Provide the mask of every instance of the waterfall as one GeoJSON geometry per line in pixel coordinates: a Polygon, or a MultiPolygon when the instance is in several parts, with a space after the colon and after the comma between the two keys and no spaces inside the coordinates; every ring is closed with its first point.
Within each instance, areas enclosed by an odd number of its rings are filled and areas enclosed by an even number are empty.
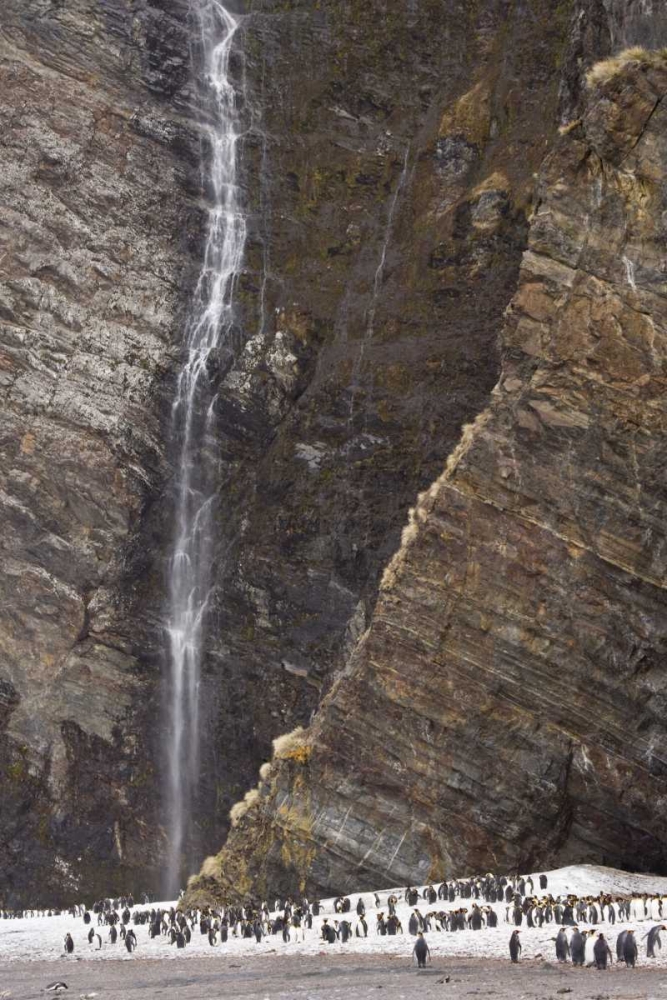
{"type": "Polygon", "coordinates": [[[351,395],[348,419],[348,426],[352,435],[354,420],[356,413],[356,397],[360,390],[360,382],[366,355],[372,344],[375,331],[375,321],[385,273],[387,255],[394,228],[394,220],[398,202],[407,181],[410,152],[409,142],[404,151],[402,168],[397,185],[390,202],[384,232],[379,261],[376,267],[370,304],[365,316],[365,330],[361,340],[359,351],[353,368],[351,380],[351,395]]]}
{"type": "Polygon", "coordinates": [[[239,22],[218,0],[198,0],[196,15],[200,32],[201,86],[210,109],[203,131],[210,150],[206,163],[205,189],[211,192],[205,250],[184,339],[184,355],[172,409],[172,431],[177,453],[175,476],[175,522],[173,547],[169,567],[169,605],[167,627],[169,662],[167,820],[166,824],[169,843],[165,888],[171,898],[179,885],[191,809],[199,773],[199,690],[207,614],[211,595],[216,503],[215,389],[208,365],[231,340],[234,318],[234,290],[242,263],[247,229],[237,179],[237,149],[241,135],[239,94],[230,77],[230,57],[239,22]]]}
{"type": "Polygon", "coordinates": [[[361,355],[362,362],[366,348],[372,341],[374,333],[376,312],[383,281],[389,244],[393,234],[394,218],[398,201],[406,182],[408,171],[410,148],[409,142],[405,149],[402,169],[397,186],[390,204],[380,258],[375,274],[371,301],[366,320],[366,331],[362,340],[361,355]]]}
{"type": "Polygon", "coordinates": [[[623,255],[622,260],[624,264],[626,273],[626,281],[633,291],[637,290],[635,275],[635,264],[625,255],[623,255]]]}

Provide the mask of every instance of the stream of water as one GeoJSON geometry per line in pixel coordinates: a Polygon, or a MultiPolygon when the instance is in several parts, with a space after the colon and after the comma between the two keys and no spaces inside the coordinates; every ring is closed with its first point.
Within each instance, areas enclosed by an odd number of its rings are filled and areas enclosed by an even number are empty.
{"type": "Polygon", "coordinates": [[[218,0],[199,0],[196,15],[200,32],[201,74],[200,86],[205,95],[208,115],[204,127],[206,140],[204,187],[210,198],[205,251],[184,340],[184,355],[173,404],[172,431],[177,450],[174,541],[169,567],[169,603],[167,627],[169,666],[168,719],[171,731],[168,739],[167,832],[169,840],[165,892],[170,899],[179,887],[192,803],[197,787],[199,767],[199,690],[207,614],[210,605],[217,496],[217,452],[215,436],[215,386],[211,376],[211,364],[230,338],[234,320],[234,289],[242,264],[247,229],[237,178],[239,141],[241,134],[239,91],[230,76],[230,58],[239,22],[218,0]]]}

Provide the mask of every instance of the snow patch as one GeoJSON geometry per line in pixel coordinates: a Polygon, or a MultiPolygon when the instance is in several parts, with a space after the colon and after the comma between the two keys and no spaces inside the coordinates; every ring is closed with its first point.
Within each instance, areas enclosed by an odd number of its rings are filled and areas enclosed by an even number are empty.
{"type": "MultiPolygon", "coordinates": [[[[28,917],[16,920],[0,920],[0,962],[40,961],[62,959],[63,963],[78,959],[135,961],[208,957],[215,961],[225,962],[229,959],[275,951],[275,957],[294,954],[315,955],[325,951],[333,957],[342,952],[364,955],[410,955],[415,941],[407,931],[411,908],[404,901],[404,886],[379,890],[380,908],[387,915],[387,897],[394,893],[399,899],[397,912],[405,933],[393,937],[376,935],[374,930],[377,910],[372,891],[350,894],[352,912],[341,916],[356,925],[356,901],[361,896],[365,901],[368,937],[327,945],[319,938],[322,919],[327,918],[330,923],[340,915],[334,913],[334,899],[323,900],[320,916],[313,919],[313,929],[285,944],[280,934],[264,938],[259,945],[253,940],[230,937],[227,943],[210,947],[207,937],[196,929],[186,950],[178,950],[164,938],[149,939],[147,924],[134,927],[139,946],[133,954],[127,953],[122,941],[110,945],[107,927],[98,928],[95,914],[90,925],[85,925],[81,917],[74,918],[67,914],[50,917],[28,917]],[[101,950],[87,943],[87,933],[91,926],[103,937],[101,950]],[[76,942],[73,956],[64,956],[63,939],[68,931],[76,942]]],[[[580,865],[547,872],[548,884],[546,891],[555,897],[572,893],[581,896],[608,893],[614,896],[638,896],[644,893],[667,897],[667,878],[629,873],[604,867],[580,865]]],[[[508,941],[513,927],[506,922],[506,904],[498,903],[492,905],[498,914],[499,926],[475,931],[440,932],[432,931],[425,935],[433,957],[471,957],[508,959],[508,941]]],[[[529,928],[523,923],[521,933],[524,960],[539,955],[555,960],[554,939],[556,932],[554,922],[539,928],[529,928]]],[[[651,909],[648,919],[617,923],[613,928],[606,921],[595,926],[609,938],[613,952],[616,934],[629,927],[636,929],[640,950],[639,963],[646,963],[643,935],[660,919],[651,909]]],[[[472,906],[472,900],[457,898],[455,904],[439,900],[432,906],[421,898],[417,906],[423,914],[435,910],[472,906]]],[[[667,967],[666,949],[650,964],[667,967]]],[[[533,874],[536,895],[540,896],[538,874],[533,874]]],[[[175,903],[164,902],[151,904],[166,909],[175,903]]],[[[151,907],[135,906],[140,911],[151,907]]]]}

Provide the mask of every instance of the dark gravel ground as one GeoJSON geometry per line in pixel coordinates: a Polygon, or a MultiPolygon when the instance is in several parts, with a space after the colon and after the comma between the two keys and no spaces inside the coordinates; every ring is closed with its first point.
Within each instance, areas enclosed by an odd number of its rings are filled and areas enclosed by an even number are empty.
{"type": "Polygon", "coordinates": [[[517,966],[496,960],[474,959],[438,960],[425,971],[418,972],[405,957],[339,956],[334,963],[328,955],[303,957],[264,957],[229,963],[219,959],[148,961],[144,960],[16,963],[0,965],[0,996],[18,1000],[48,996],[44,987],[62,977],[70,986],[65,996],[75,998],[95,992],[101,1000],[150,1000],[159,997],[171,1000],[216,1000],[221,997],[248,1000],[363,1000],[380,997],[384,1000],[408,1000],[457,997],[492,997],[496,1000],[604,1000],[667,999],[667,969],[641,966],[633,971],[619,965],[606,972],[555,965],[539,960],[526,961],[517,966]]]}

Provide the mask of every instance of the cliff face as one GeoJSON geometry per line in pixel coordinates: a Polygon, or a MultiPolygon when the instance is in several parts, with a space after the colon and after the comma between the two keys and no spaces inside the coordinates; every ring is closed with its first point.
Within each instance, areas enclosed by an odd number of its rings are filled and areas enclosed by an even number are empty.
{"type": "Polygon", "coordinates": [[[63,898],[84,883],[90,893],[136,880],[135,869],[149,882],[155,860],[152,799],[153,767],[144,737],[156,684],[144,667],[152,641],[150,619],[136,611],[136,547],[149,500],[160,491],[166,471],[161,413],[168,396],[165,381],[177,357],[184,296],[199,249],[188,245],[188,231],[199,234],[199,141],[192,125],[186,1],[164,4],[112,2],[9,0],[3,4],[0,40],[0,394],[0,797],[0,877],[5,901],[63,898]]]}
{"type": "Polygon", "coordinates": [[[516,290],[502,330],[502,372],[490,403],[465,431],[443,474],[419,499],[397,555],[389,564],[369,629],[307,732],[280,748],[256,798],[218,858],[208,862],[191,892],[294,888],[300,882],[317,891],[422,881],[466,870],[521,868],[588,860],[662,870],[666,843],[667,751],[665,651],[667,647],[665,441],[665,380],[667,349],[667,287],[665,276],[667,133],[667,56],[633,54],[597,66],[581,118],[566,129],[540,171],[535,208],[516,290]]]}
{"type": "Polygon", "coordinates": [[[612,51],[617,52],[631,46],[641,46],[654,49],[664,46],[667,39],[667,11],[663,4],[650,0],[603,0],[602,6],[608,27],[612,51]]]}
{"type": "MultiPolygon", "coordinates": [[[[496,330],[516,280],[535,171],[557,115],[558,81],[552,72],[566,46],[570,20],[551,0],[507,11],[499,0],[475,8],[449,0],[430,0],[399,16],[383,2],[275,3],[248,3],[235,66],[249,130],[242,154],[250,235],[239,293],[239,337],[219,359],[221,490],[217,584],[202,695],[202,783],[196,807],[198,837],[210,844],[224,835],[230,805],[251,785],[274,737],[308,718],[368,620],[382,567],[396,548],[408,505],[439,473],[464,424],[482,408],[497,377],[496,330]]],[[[200,259],[204,218],[190,46],[197,36],[185,0],[9,2],[3,10],[2,43],[2,518],[3,600],[0,605],[2,713],[3,874],[10,898],[62,899],[62,891],[107,892],[154,883],[161,858],[160,782],[166,732],[160,714],[166,562],[172,540],[168,414],[184,316],[200,259]]]]}
{"type": "MultiPolygon", "coordinates": [[[[498,330],[516,286],[535,197],[534,176],[562,121],[580,114],[583,69],[621,44],[658,44],[666,30],[662,12],[636,0],[564,3],[559,0],[414,0],[399,11],[387,0],[253,0],[247,3],[234,64],[249,129],[241,154],[250,234],[239,292],[239,335],[219,361],[220,513],[216,589],[202,689],[202,779],[193,841],[210,845],[223,839],[229,806],[250,786],[276,735],[308,721],[371,619],[381,571],[397,548],[408,507],[439,475],[465,424],[485,409],[499,373],[498,330]]],[[[196,34],[187,0],[4,0],[0,41],[2,144],[0,148],[0,560],[0,875],[9,900],[53,899],[154,885],[161,860],[160,780],[166,739],[160,714],[166,563],[172,534],[168,418],[184,318],[201,257],[206,195],[199,176],[200,148],[190,49],[196,34]]],[[[341,694],[345,678],[327,702],[322,727],[341,694]]],[[[641,264],[624,245],[638,289],[641,264]]],[[[279,769],[286,794],[293,795],[291,780],[279,769]]],[[[328,879],[324,852],[317,882],[328,879]]],[[[351,684],[349,705],[364,694],[351,684]]],[[[343,739],[337,768],[349,752],[343,739]]]]}
{"type": "Polygon", "coordinates": [[[222,840],[230,805],[255,783],[258,766],[271,755],[271,738],[308,722],[371,619],[381,571],[399,544],[401,528],[414,497],[439,477],[464,425],[484,409],[499,374],[498,338],[503,312],[514,293],[535,195],[535,176],[562,123],[581,114],[585,70],[620,46],[667,44],[667,26],[662,8],[632,0],[577,3],[420,0],[400,10],[385,0],[325,0],[317,5],[301,0],[252,0],[240,39],[249,131],[243,154],[250,232],[241,295],[245,337],[220,387],[222,472],[216,604],[203,687],[205,761],[196,813],[200,851],[222,840]]]}
{"type": "Polygon", "coordinates": [[[498,329],[516,284],[537,171],[562,116],[576,113],[583,66],[609,50],[609,20],[603,5],[586,4],[580,13],[554,0],[511,4],[494,0],[475,5],[454,0],[424,0],[400,9],[385,0],[338,0],[320,3],[253,0],[241,36],[249,132],[244,152],[251,226],[242,292],[246,337],[220,387],[222,472],[216,609],[211,624],[203,703],[207,708],[205,765],[197,810],[201,842],[209,848],[226,831],[228,807],[255,783],[258,765],[270,755],[270,739],[307,722],[368,623],[382,569],[399,544],[401,527],[416,495],[438,477],[465,424],[484,408],[499,372],[498,329]]]}

